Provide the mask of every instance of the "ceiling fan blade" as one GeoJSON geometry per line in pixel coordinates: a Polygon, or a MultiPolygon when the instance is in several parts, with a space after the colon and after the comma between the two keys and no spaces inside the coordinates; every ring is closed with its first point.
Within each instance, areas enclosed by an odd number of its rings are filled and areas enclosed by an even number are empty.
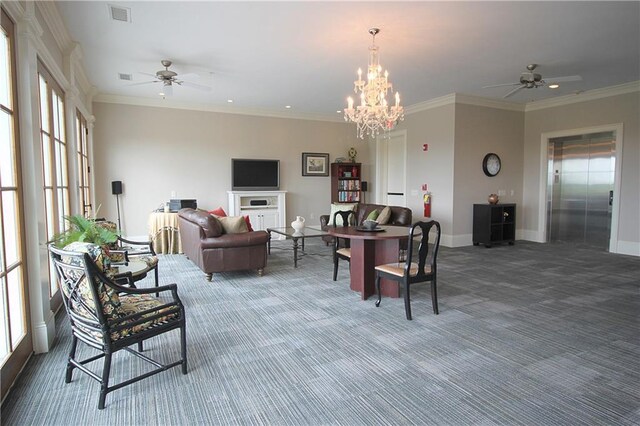
{"type": "Polygon", "coordinates": [[[179,78],[182,79],[188,79],[186,80],[193,79],[199,79],[200,77],[201,76],[195,73],[187,73],[185,74],[179,74],[179,78]]]}
{"type": "Polygon", "coordinates": [[[212,90],[211,87],[206,86],[190,82],[184,81],[183,81],[179,83],[179,84],[199,90],[206,91],[210,91],[212,90]]]}
{"type": "Polygon", "coordinates": [[[548,84],[559,82],[582,81],[582,77],[579,75],[572,75],[574,76],[553,77],[544,78],[545,82],[550,83],[548,84]]]}
{"type": "Polygon", "coordinates": [[[522,85],[512,90],[502,97],[505,98],[509,97],[513,95],[522,89],[523,89],[527,86],[523,85],[522,85]]]}
{"type": "Polygon", "coordinates": [[[154,77],[154,78],[157,77],[156,74],[153,74],[145,72],[138,72],[138,74],[154,77]]]}
{"type": "Polygon", "coordinates": [[[148,84],[152,83],[156,83],[160,82],[157,80],[153,80],[155,81],[149,81],[134,83],[127,85],[128,86],[135,86],[148,84]]]}
{"type": "Polygon", "coordinates": [[[510,83],[493,85],[485,86],[481,87],[484,89],[485,88],[491,88],[509,86],[513,86],[522,84],[519,82],[515,82],[517,83],[510,83]]]}

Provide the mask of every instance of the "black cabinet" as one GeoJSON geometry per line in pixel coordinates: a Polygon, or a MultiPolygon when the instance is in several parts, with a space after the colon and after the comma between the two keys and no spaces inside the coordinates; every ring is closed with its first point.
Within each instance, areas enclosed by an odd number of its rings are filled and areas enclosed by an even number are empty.
{"type": "Polygon", "coordinates": [[[516,204],[498,204],[494,205],[488,204],[474,204],[473,209],[473,245],[483,244],[487,247],[491,247],[493,244],[506,242],[513,245],[515,241],[516,225],[516,204]]]}

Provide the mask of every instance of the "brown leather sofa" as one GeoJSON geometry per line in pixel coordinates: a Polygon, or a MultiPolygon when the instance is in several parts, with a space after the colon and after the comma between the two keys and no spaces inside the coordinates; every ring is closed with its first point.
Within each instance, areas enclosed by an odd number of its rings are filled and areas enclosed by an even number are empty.
{"type": "MultiPolygon", "coordinates": [[[[399,206],[389,206],[391,210],[391,214],[389,220],[385,225],[404,226],[410,226],[412,223],[412,210],[408,208],[399,206]]],[[[357,205],[356,213],[357,225],[361,225],[369,214],[374,210],[380,211],[386,205],[370,204],[361,203],[357,205]]],[[[327,230],[329,226],[329,215],[320,215],[320,222],[322,230],[327,230]]],[[[329,236],[323,236],[322,238],[326,244],[333,243],[333,237],[329,236]]]]}
{"type": "Polygon", "coordinates": [[[267,243],[270,235],[265,231],[255,231],[233,234],[223,234],[222,226],[218,220],[205,211],[184,208],[178,212],[180,235],[184,254],[203,270],[210,282],[213,273],[252,269],[257,269],[259,275],[262,276],[267,260],[267,243]]]}

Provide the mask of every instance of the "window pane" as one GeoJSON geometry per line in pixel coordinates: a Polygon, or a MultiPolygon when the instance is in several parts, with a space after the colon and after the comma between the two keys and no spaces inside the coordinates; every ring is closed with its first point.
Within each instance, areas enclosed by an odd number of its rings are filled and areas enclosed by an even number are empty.
{"type": "Polygon", "coordinates": [[[10,94],[10,87],[9,87],[11,75],[9,65],[9,40],[4,31],[0,31],[0,104],[4,105],[12,109],[12,106],[10,94]]]}
{"type": "Polygon", "coordinates": [[[51,239],[55,234],[54,222],[53,199],[53,189],[45,189],[45,203],[47,226],[47,239],[51,239]]]}
{"type": "Polygon", "coordinates": [[[56,171],[56,175],[54,185],[58,186],[62,185],[63,180],[62,175],[61,158],[62,160],[61,149],[61,144],[57,141],[54,140],[55,163],[54,167],[56,171]]]}
{"type": "Polygon", "coordinates": [[[57,232],[61,232],[64,231],[64,206],[63,189],[58,187],[57,192],[58,201],[57,205],[58,209],[57,213],[58,215],[57,219],[58,223],[58,227],[57,232]]]}
{"type": "Polygon", "coordinates": [[[50,293],[50,297],[51,297],[57,292],[59,287],[58,284],[58,279],[55,270],[55,266],[49,257],[49,267],[50,285],[49,289],[50,293]]]}
{"type": "Polygon", "coordinates": [[[26,329],[25,325],[24,296],[21,283],[22,281],[21,275],[22,267],[18,267],[7,274],[8,292],[8,298],[9,312],[11,327],[11,345],[15,348],[25,334],[26,329]]]}
{"type": "Polygon", "coordinates": [[[44,181],[44,185],[48,187],[53,186],[52,177],[52,172],[51,165],[53,160],[52,157],[50,141],[49,136],[42,132],[41,136],[42,140],[43,172],[44,181]]]}
{"type": "Polygon", "coordinates": [[[7,268],[19,261],[19,240],[18,229],[19,225],[17,213],[17,197],[15,191],[2,191],[2,206],[4,233],[6,262],[7,268]]]}
{"type": "Polygon", "coordinates": [[[0,280],[0,363],[1,365],[5,358],[9,353],[8,334],[8,327],[6,315],[6,296],[4,291],[6,282],[6,278],[2,277],[0,280]]]}
{"type": "Polygon", "coordinates": [[[58,128],[59,134],[58,138],[64,142],[66,142],[66,130],[64,116],[64,102],[61,96],[58,96],[57,100],[58,106],[58,128]]]}
{"type": "Polygon", "coordinates": [[[5,112],[0,110],[0,183],[3,187],[16,186],[15,171],[14,165],[15,163],[15,156],[13,144],[13,128],[12,130],[13,117],[5,112]]]}
{"type": "Polygon", "coordinates": [[[57,94],[54,92],[51,93],[52,99],[52,109],[53,127],[53,131],[52,135],[54,139],[59,138],[60,133],[59,132],[59,115],[57,98],[58,98],[57,94]]]}
{"type": "Polygon", "coordinates": [[[58,184],[64,186],[68,186],[68,181],[67,177],[68,177],[67,155],[66,144],[58,143],[59,147],[59,153],[60,157],[58,162],[60,170],[60,179],[58,180],[58,184]]]}
{"type": "Polygon", "coordinates": [[[39,79],[40,85],[40,107],[41,125],[41,129],[46,132],[50,133],[49,113],[48,102],[48,86],[44,78],[41,74],[39,79]]]}

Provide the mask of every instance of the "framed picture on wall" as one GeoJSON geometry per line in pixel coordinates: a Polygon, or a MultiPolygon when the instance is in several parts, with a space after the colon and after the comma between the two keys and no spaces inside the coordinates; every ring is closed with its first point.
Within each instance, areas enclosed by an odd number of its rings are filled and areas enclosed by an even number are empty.
{"type": "Polygon", "coordinates": [[[302,176],[329,176],[329,153],[302,153],[302,176]]]}

